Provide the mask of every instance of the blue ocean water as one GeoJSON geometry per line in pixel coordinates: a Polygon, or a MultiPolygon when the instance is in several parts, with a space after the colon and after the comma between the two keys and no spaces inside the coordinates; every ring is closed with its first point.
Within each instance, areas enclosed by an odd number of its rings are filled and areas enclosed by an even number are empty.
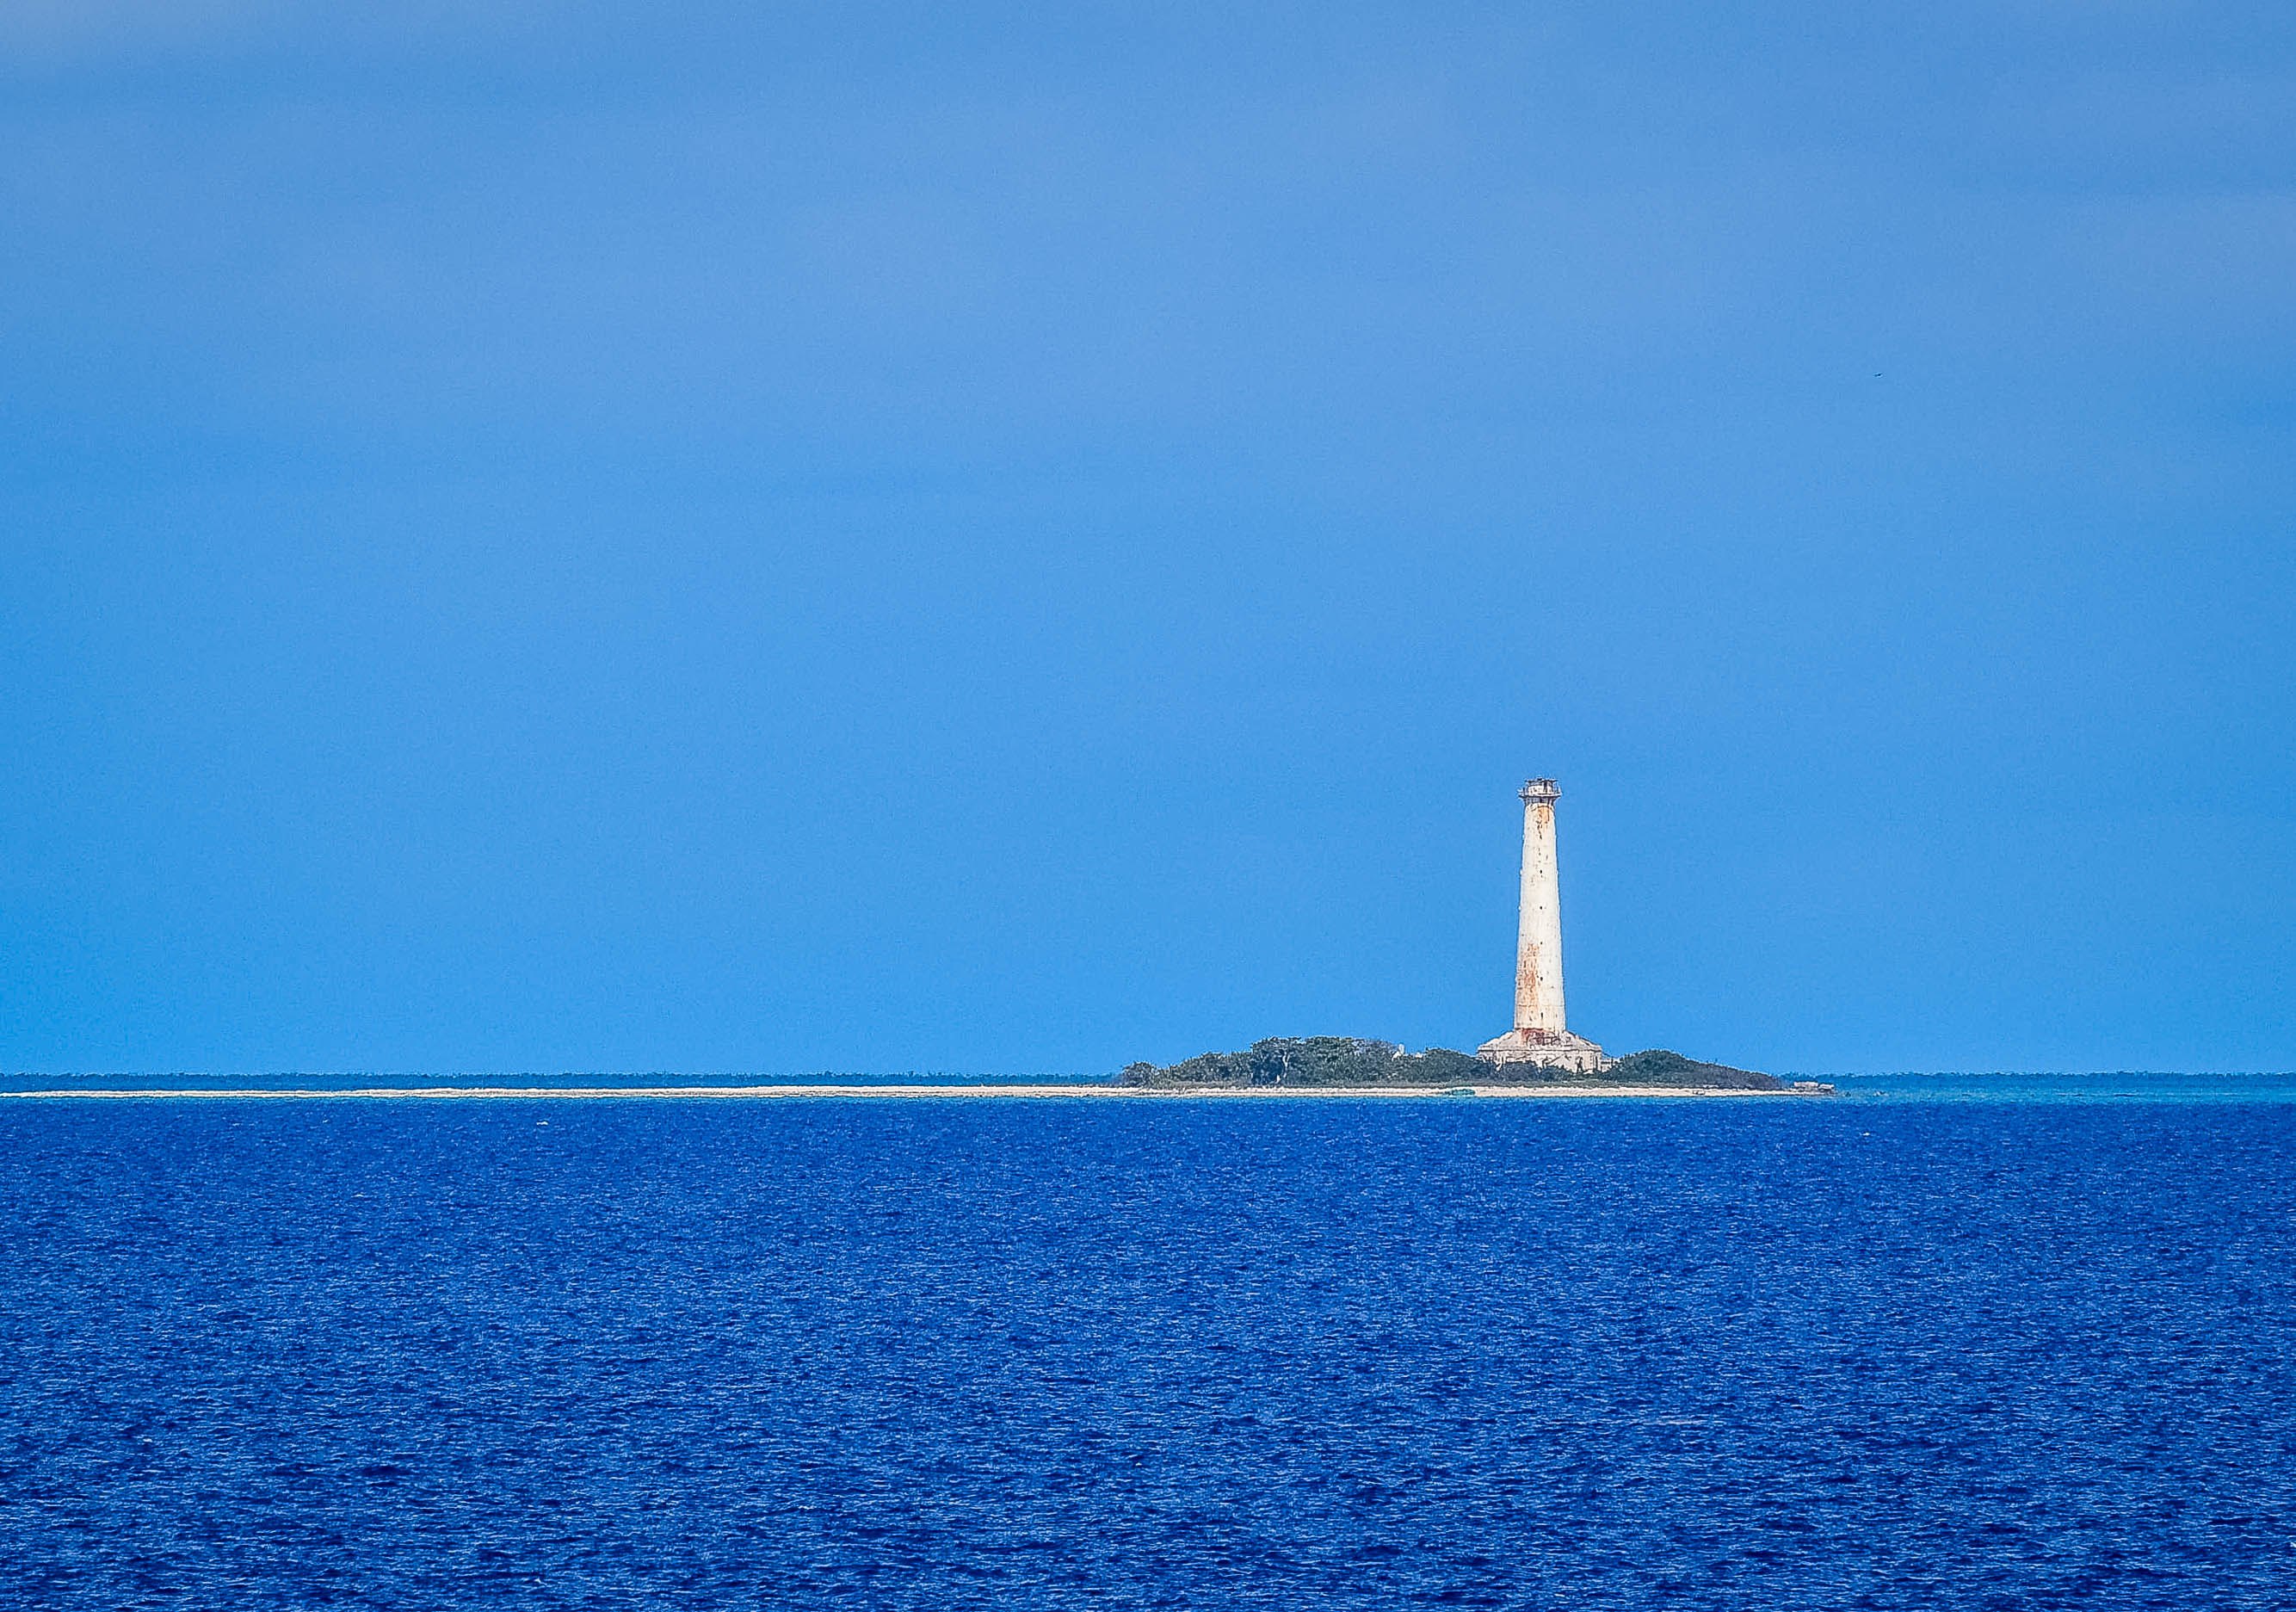
{"type": "Polygon", "coordinates": [[[0,1101],[0,1603],[11,1608],[251,1607],[2286,1608],[2296,1600],[2296,1105],[2284,1100],[1895,1100],[1886,1082],[1842,1100],[988,1101],[0,1101]]]}

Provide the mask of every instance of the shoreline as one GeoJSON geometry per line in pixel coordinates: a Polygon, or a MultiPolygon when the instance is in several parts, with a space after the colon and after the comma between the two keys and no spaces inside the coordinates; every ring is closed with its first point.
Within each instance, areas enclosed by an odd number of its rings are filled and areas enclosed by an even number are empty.
{"type": "Polygon", "coordinates": [[[1808,1098],[1832,1093],[1704,1087],[1614,1086],[1279,1087],[1152,1088],[1047,1083],[1040,1084],[766,1084],[744,1086],[516,1087],[220,1088],[54,1089],[0,1092],[0,1101],[131,1100],[360,1100],[734,1099],[745,1100],[931,1098],[1112,1098],[1136,1100],[1337,1098],[1423,1098],[1453,1097],[1552,1098],[1808,1098]]]}

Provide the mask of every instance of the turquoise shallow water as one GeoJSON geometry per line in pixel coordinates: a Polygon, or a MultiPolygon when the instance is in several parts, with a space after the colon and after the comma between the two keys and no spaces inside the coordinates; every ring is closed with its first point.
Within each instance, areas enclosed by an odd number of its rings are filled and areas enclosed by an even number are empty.
{"type": "Polygon", "coordinates": [[[1866,1102],[2109,1103],[2296,1103],[2296,1073],[2172,1073],[2133,1072],[2087,1073],[1906,1073],[1825,1076],[1841,1096],[1866,1102]]]}

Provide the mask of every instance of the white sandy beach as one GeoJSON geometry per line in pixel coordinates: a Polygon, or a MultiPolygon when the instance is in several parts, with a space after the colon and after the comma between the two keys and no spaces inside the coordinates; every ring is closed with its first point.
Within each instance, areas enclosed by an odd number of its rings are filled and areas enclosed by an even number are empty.
{"type": "Polygon", "coordinates": [[[1256,1098],[1420,1098],[1464,1096],[1538,1098],[1806,1097],[1823,1093],[1693,1087],[1496,1085],[1443,1088],[1218,1088],[1161,1089],[1079,1084],[791,1084],[739,1086],[647,1086],[586,1088],[557,1086],[379,1087],[335,1090],[304,1088],[230,1088],[55,1089],[0,1093],[0,1100],[302,1099],[313,1100],[631,1099],[980,1098],[1172,1100],[1256,1098]]]}

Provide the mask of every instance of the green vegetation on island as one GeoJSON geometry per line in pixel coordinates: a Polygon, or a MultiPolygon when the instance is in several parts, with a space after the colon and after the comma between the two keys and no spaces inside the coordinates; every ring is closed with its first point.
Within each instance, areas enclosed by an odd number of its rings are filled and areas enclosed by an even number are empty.
{"type": "Polygon", "coordinates": [[[1349,1037],[1266,1038],[1242,1052],[1204,1054],[1169,1066],[1135,1063],[1119,1073],[1120,1084],[1139,1087],[1453,1087],[1471,1085],[1651,1086],[1766,1090],[1787,1090],[1785,1083],[1770,1075],[1695,1060],[1670,1051],[1654,1049],[1628,1055],[1592,1074],[1520,1064],[1497,1065],[1469,1054],[1439,1048],[1412,1054],[1395,1043],[1349,1037]]]}
{"type": "Polygon", "coordinates": [[[1787,1083],[1772,1075],[1693,1059],[1670,1050],[1649,1049],[1615,1059],[1598,1078],[1599,1082],[1641,1086],[1685,1086],[1707,1089],[1776,1090],[1787,1089],[1787,1083]]]}

